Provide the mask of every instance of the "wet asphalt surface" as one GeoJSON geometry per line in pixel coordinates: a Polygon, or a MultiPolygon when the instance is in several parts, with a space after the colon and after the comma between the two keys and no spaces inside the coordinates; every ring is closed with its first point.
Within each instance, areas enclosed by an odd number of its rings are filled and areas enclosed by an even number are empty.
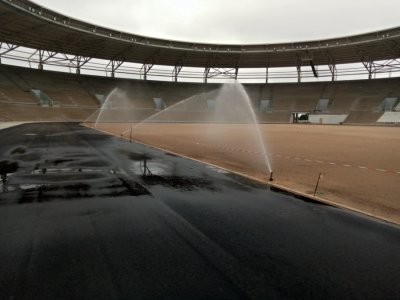
{"type": "Polygon", "coordinates": [[[0,172],[8,172],[7,184],[0,186],[0,299],[397,299],[400,294],[400,227],[347,211],[312,202],[272,190],[265,186],[215,168],[138,144],[118,139],[72,123],[40,123],[22,125],[0,131],[0,172]]]}

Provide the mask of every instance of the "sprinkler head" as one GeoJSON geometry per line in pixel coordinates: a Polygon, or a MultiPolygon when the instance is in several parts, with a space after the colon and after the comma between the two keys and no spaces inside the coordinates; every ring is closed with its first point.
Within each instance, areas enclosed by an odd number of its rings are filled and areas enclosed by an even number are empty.
{"type": "Polygon", "coordinates": [[[269,181],[273,181],[273,173],[271,170],[270,175],[269,181]]]}

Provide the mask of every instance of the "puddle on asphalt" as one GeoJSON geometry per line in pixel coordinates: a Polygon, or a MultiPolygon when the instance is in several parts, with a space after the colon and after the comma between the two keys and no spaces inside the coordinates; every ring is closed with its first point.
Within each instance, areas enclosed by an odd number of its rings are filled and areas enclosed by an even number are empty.
{"type": "Polygon", "coordinates": [[[29,190],[33,189],[38,188],[42,185],[40,184],[22,184],[18,186],[23,190],[29,190]]]}
{"type": "Polygon", "coordinates": [[[1,162],[0,160],[0,180],[3,182],[5,182],[9,176],[10,175],[14,173],[19,169],[19,165],[18,162],[6,160],[2,160],[1,162]]]}
{"type": "Polygon", "coordinates": [[[74,182],[68,181],[61,183],[48,182],[42,183],[25,183],[17,185],[6,185],[5,187],[1,186],[0,195],[0,204],[8,204],[17,203],[21,204],[26,203],[31,203],[48,202],[60,200],[82,200],[90,198],[113,198],[125,196],[131,196],[152,195],[141,183],[120,177],[116,177],[92,182],[74,182]]]}
{"type": "MultiPolygon", "coordinates": [[[[31,172],[31,174],[61,174],[65,173],[69,174],[74,173],[101,173],[105,171],[101,169],[81,168],[47,168],[43,167],[45,168],[34,168],[36,169],[31,172]]],[[[110,170],[110,174],[111,172],[113,170],[110,170]]]]}
{"type": "Polygon", "coordinates": [[[26,149],[21,147],[18,147],[16,148],[11,151],[11,155],[18,154],[24,154],[26,151],[26,149]]]}
{"type": "Polygon", "coordinates": [[[206,168],[210,169],[218,173],[224,174],[228,174],[229,172],[223,169],[210,165],[206,165],[206,168]]]}
{"type": "Polygon", "coordinates": [[[13,158],[25,162],[32,162],[40,160],[40,159],[42,155],[38,153],[32,152],[33,153],[15,154],[14,154],[13,158]]]}
{"type": "Polygon", "coordinates": [[[205,190],[210,191],[218,191],[212,180],[205,178],[192,177],[170,176],[161,176],[152,174],[154,175],[141,176],[142,181],[147,185],[160,185],[165,187],[169,187],[183,191],[205,190]]]}
{"type": "Polygon", "coordinates": [[[169,173],[170,171],[170,167],[169,165],[159,161],[145,161],[147,162],[141,161],[134,161],[129,168],[134,174],[139,175],[147,174],[160,175],[164,175],[169,173]]]}
{"type": "Polygon", "coordinates": [[[55,165],[61,164],[63,163],[75,161],[72,159],[53,159],[55,160],[50,160],[49,163],[51,163],[55,165]]]}
{"type": "Polygon", "coordinates": [[[10,185],[6,184],[4,185],[0,180],[0,194],[3,193],[12,192],[16,190],[17,188],[17,187],[10,185]]]}
{"type": "Polygon", "coordinates": [[[120,149],[122,150],[118,150],[118,152],[126,157],[131,160],[136,161],[141,161],[146,160],[148,161],[153,159],[153,157],[148,154],[144,152],[140,153],[130,151],[125,149],[120,149]]]}

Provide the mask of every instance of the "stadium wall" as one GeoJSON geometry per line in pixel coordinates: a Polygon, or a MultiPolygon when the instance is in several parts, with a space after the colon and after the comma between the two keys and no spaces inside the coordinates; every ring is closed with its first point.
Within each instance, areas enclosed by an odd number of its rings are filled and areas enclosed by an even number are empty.
{"type": "Polygon", "coordinates": [[[385,123],[400,124],[400,111],[396,111],[392,112],[386,112],[379,118],[377,122],[380,123],[385,123]]]}
{"type": "Polygon", "coordinates": [[[340,124],[344,122],[348,115],[346,114],[310,114],[309,117],[309,123],[314,124],[340,124]]]}

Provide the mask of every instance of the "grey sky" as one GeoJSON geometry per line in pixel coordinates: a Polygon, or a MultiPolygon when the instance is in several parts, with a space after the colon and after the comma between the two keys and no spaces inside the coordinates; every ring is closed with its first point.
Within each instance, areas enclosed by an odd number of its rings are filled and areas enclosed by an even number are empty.
{"type": "Polygon", "coordinates": [[[226,43],[268,43],[309,40],[343,36],[400,26],[399,14],[400,10],[400,0],[244,0],[113,0],[34,0],[39,4],[62,13],[88,22],[115,29],[137,34],[168,39],[199,42],[226,43]]]}

